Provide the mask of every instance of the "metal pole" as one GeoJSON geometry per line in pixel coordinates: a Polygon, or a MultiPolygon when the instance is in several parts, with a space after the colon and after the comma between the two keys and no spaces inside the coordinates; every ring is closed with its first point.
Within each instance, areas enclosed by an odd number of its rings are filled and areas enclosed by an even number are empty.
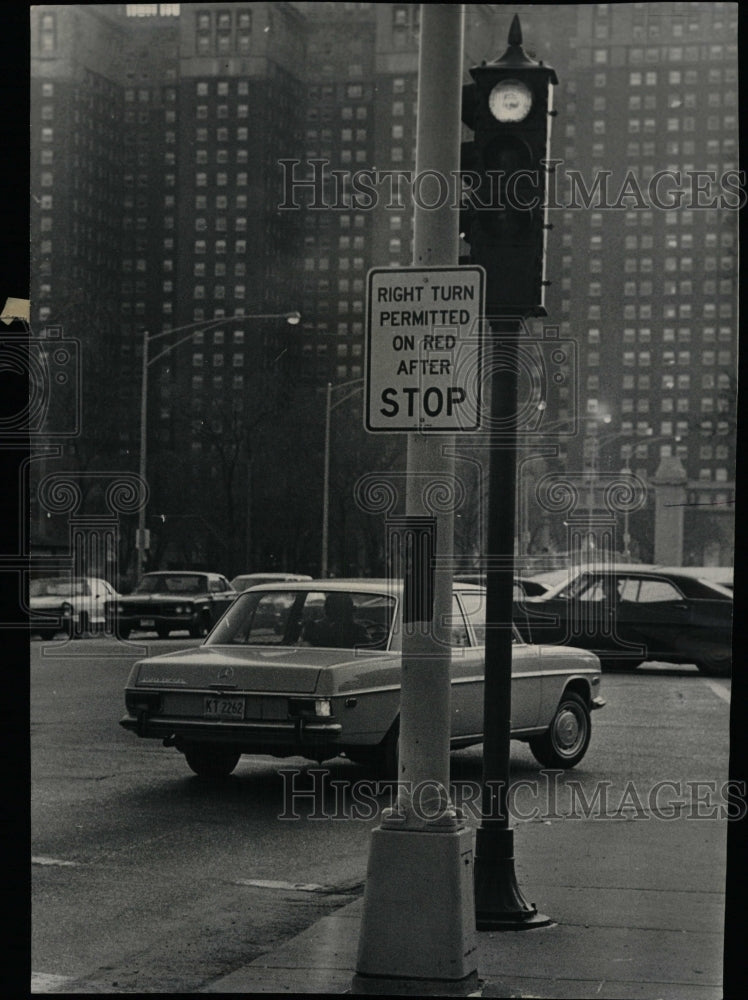
{"type": "MultiPolygon", "coordinates": [[[[406,979],[414,996],[428,994],[430,985],[442,993],[448,984],[450,995],[465,995],[477,986],[472,889],[472,833],[451,804],[449,794],[449,759],[451,724],[451,657],[447,633],[452,607],[453,511],[436,512],[427,505],[425,483],[454,475],[453,436],[408,433],[406,525],[411,525],[414,540],[421,526],[427,539],[433,531],[431,557],[416,558],[408,580],[417,613],[403,626],[397,807],[383,816],[381,826],[373,831],[353,993],[381,993],[386,982],[392,995],[406,979]]],[[[463,5],[421,4],[416,176],[433,173],[448,181],[460,168],[463,5]]],[[[432,210],[416,205],[413,266],[419,268],[457,265],[459,252],[458,215],[445,198],[442,206],[432,210]]]]}
{"type": "MultiPolygon", "coordinates": [[[[143,338],[141,384],[140,435],[139,474],[142,482],[146,483],[147,451],[147,402],[149,338],[148,330],[143,330],[143,338]]],[[[139,582],[144,572],[145,560],[145,540],[146,510],[144,501],[139,510],[138,520],[137,557],[137,582],[139,582]]]]}
{"type": "MultiPolygon", "coordinates": [[[[420,825],[408,800],[408,789],[425,780],[436,780],[443,788],[441,810],[449,810],[449,749],[451,690],[450,672],[451,654],[440,624],[450,619],[452,603],[452,572],[435,572],[434,601],[430,620],[418,623],[403,636],[399,778],[404,782],[398,802],[407,824],[420,825]]],[[[459,6],[422,4],[418,103],[416,176],[432,170],[447,178],[459,163],[460,119],[462,64],[462,11],[459,6]]],[[[413,432],[408,434],[406,517],[428,516],[432,513],[424,503],[424,477],[451,476],[454,472],[454,437],[413,432]]],[[[429,210],[417,204],[414,211],[414,267],[457,264],[459,249],[457,215],[451,208],[429,210]]],[[[436,549],[440,562],[447,564],[453,550],[453,513],[446,512],[436,517],[436,549]]]]}
{"type": "Polygon", "coordinates": [[[513,930],[548,925],[550,920],[524,899],[516,879],[512,830],[509,823],[508,796],[510,774],[513,578],[517,480],[516,465],[518,377],[515,342],[522,325],[516,321],[491,322],[494,357],[491,391],[491,417],[487,546],[486,620],[483,747],[482,822],[476,832],[475,867],[475,914],[477,931],[513,930]]]}
{"type": "Polygon", "coordinates": [[[323,497],[322,542],[321,577],[325,579],[328,575],[328,541],[329,519],[329,481],[330,447],[331,404],[332,386],[328,381],[326,392],[326,404],[324,450],[323,497]]]}
{"type": "Polygon", "coordinates": [[[251,542],[252,526],[252,493],[253,467],[252,457],[247,447],[247,473],[246,496],[247,504],[245,522],[245,572],[252,572],[251,542]]]}
{"type": "Polygon", "coordinates": [[[588,491],[588,533],[587,540],[588,564],[592,563],[596,556],[594,541],[594,516],[595,494],[596,484],[598,476],[598,464],[599,460],[598,443],[597,436],[592,436],[591,465],[591,473],[588,491]]]}

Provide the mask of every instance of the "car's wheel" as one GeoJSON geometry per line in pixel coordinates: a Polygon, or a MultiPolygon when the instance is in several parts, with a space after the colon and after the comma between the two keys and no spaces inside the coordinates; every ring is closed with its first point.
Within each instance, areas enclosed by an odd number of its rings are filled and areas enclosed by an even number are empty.
{"type": "Polygon", "coordinates": [[[387,779],[397,779],[399,769],[399,716],[391,726],[386,736],[373,752],[372,761],[378,774],[387,779]]]}
{"type": "Polygon", "coordinates": [[[66,636],[70,639],[74,638],[76,634],[76,624],[74,620],[72,608],[68,605],[63,605],[61,610],[62,620],[59,631],[64,632],[66,636]]]}
{"type": "Polygon", "coordinates": [[[52,640],[56,634],[57,630],[53,628],[43,629],[38,630],[40,636],[43,641],[52,640]]]}
{"type": "Polygon", "coordinates": [[[697,661],[696,665],[700,673],[706,676],[723,677],[731,677],[731,658],[727,656],[721,659],[716,657],[706,656],[697,661]]]}
{"type": "Polygon", "coordinates": [[[211,624],[209,617],[205,615],[201,615],[195,623],[190,626],[189,633],[191,638],[201,638],[207,635],[210,630],[211,624]]]}
{"type": "Polygon", "coordinates": [[[532,752],[538,762],[544,766],[552,768],[571,768],[581,761],[587,750],[591,735],[591,721],[590,712],[584,700],[575,692],[566,692],[562,697],[547,731],[541,735],[530,738],[528,742],[532,752]]]}
{"type": "Polygon", "coordinates": [[[117,629],[117,634],[121,639],[125,640],[129,637],[131,629],[127,626],[121,625],[117,629]]]}
{"type": "Polygon", "coordinates": [[[166,639],[169,635],[169,628],[162,626],[158,626],[156,630],[159,639],[166,639]]]}
{"type": "Polygon", "coordinates": [[[80,613],[79,619],[74,628],[75,636],[77,637],[81,637],[89,631],[89,615],[84,611],[80,613]]]}
{"type": "Polygon", "coordinates": [[[217,780],[227,778],[235,768],[241,756],[239,752],[230,747],[191,744],[184,748],[184,752],[187,763],[193,772],[202,778],[217,780]]]}

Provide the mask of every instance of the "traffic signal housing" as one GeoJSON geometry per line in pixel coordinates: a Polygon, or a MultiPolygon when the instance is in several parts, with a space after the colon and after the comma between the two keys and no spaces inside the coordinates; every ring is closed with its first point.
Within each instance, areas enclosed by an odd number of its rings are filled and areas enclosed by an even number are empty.
{"type": "Polygon", "coordinates": [[[461,169],[463,185],[463,205],[460,217],[460,235],[470,247],[469,262],[486,270],[486,306],[488,316],[545,316],[545,257],[550,130],[552,115],[552,85],[559,83],[554,70],[524,53],[519,18],[515,15],[510,29],[507,50],[500,59],[469,69],[474,82],[462,88],[462,121],[473,133],[472,141],[463,143],[461,169]]]}

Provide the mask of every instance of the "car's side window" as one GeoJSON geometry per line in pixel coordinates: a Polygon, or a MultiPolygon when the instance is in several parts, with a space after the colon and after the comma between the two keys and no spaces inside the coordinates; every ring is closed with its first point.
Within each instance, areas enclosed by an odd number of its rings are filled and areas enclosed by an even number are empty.
{"type": "Polygon", "coordinates": [[[460,596],[468,621],[472,627],[474,634],[476,643],[481,646],[485,644],[485,636],[486,628],[485,624],[486,616],[485,593],[482,591],[461,591],[460,596]]]}
{"type": "Polygon", "coordinates": [[[449,642],[451,646],[458,647],[465,647],[469,646],[469,636],[462,610],[455,594],[453,596],[451,618],[449,624],[450,628],[449,633],[449,642]]]}
{"type": "Polygon", "coordinates": [[[618,592],[620,600],[624,601],[633,602],[637,601],[639,588],[639,580],[627,577],[618,579],[618,592]]]}
{"type": "Polygon", "coordinates": [[[605,600],[607,595],[607,589],[603,578],[590,578],[586,587],[576,595],[577,599],[583,601],[593,601],[597,602],[605,600]]]}
{"type": "Polygon", "coordinates": [[[682,599],[681,595],[674,585],[665,580],[645,579],[641,583],[638,599],[639,603],[674,602],[682,599]]]}

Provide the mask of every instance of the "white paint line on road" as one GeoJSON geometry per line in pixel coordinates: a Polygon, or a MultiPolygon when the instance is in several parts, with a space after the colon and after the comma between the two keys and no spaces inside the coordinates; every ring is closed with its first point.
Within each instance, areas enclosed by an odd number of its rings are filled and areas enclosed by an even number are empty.
{"type": "Polygon", "coordinates": [[[37,865],[46,866],[75,867],[79,866],[78,862],[69,861],[45,857],[38,856],[31,859],[32,863],[37,865]]]}
{"type": "Polygon", "coordinates": [[[272,889],[298,891],[312,892],[325,891],[326,887],[321,885],[315,884],[294,883],[283,881],[279,881],[255,879],[241,879],[234,880],[233,884],[240,885],[272,889]]]}
{"type": "Polygon", "coordinates": [[[32,972],[31,976],[30,991],[31,995],[40,994],[54,994],[58,993],[73,994],[90,994],[99,995],[117,993],[121,992],[115,984],[91,981],[75,977],[32,972]]]}
{"type": "Polygon", "coordinates": [[[708,679],[704,679],[704,683],[708,686],[710,690],[723,700],[729,703],[731,695],[728,687],[723,686],[714,680],[708,679]]]}
{"type": "Polygon", "coordinates": [[[33,994],[39,994],[61,992],[67,991],[67,987],[76,980],[72,977],[41,973],[32,973],[30,992],[33,994]]]}

